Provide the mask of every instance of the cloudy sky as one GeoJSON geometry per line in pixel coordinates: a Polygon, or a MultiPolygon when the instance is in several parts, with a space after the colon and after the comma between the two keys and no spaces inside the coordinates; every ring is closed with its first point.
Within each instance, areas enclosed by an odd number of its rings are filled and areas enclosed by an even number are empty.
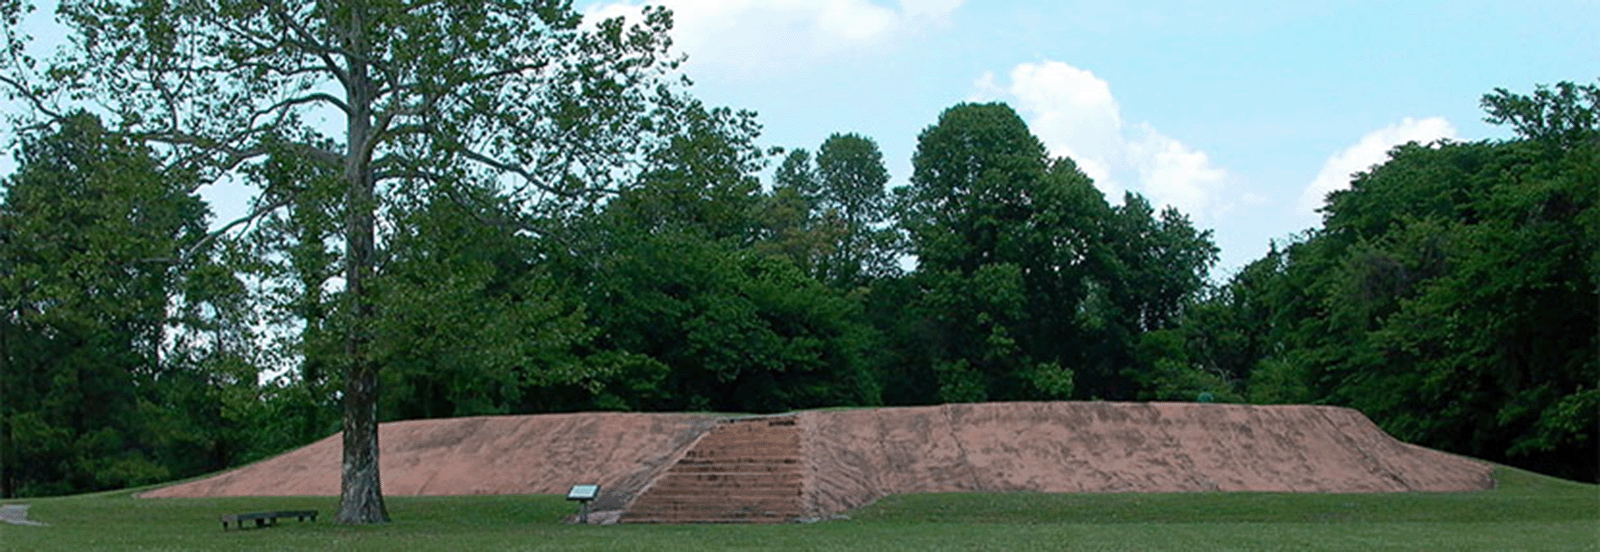
{"type": "MultiPolygon", "coordinates": [[[[832,132],[857,132],[878,141],[896,186],[906,183],[917,135],[950,106],[965,101],[1007,101],[1055,155],[1073,157],[1114,203],[1129,189],[1188,213],[1197,226],[1211,230],[1223,253],[1213,276],[1223,277],[1266,252],[1269,243],[1317,225],[1323,195],[1347,184],[1349,175],[1382,161],[1389,147],[1410,141],[1503,139],[1509,132],[1483,123],[1477,100],[1497,86],[1528,93],[1534,84],[1600,79],[1600,0],[1244,0],[1232,1],[1158,0],[1141,2],[1028,0],[657,0],[675,11],[674,38],[699,97],[711,104],[756,110],[765,128],[762,145],[814,149],[832,132]]],[[[250,190],[226,183],[203,190],[221,221],[242,216],[250,190]]],[[[642,0],[575,0],[589,18],[637,14],[642,0]]],[[[53,3],[48,1],[24,24],[46,43],[59,42],[59,28],[48,23],[53,3]]],[[[14,170],[12,159],[2,156],[0,175],[14,170]]]]}
{"type": "MultiPolygon", "coordinates": [[[[878,141],[896,186],[906,183],[917,135],[944,109],[962,101],[1005,101],[1016,109],[1053,154],[1073,157],[1114,201],[1127,189],[1188,213],[1198,226],[1213,230],[1223,258],[1214,275],[1222,277],[1266,252],[1269,242],[1317,225],[1323,194],[1346,185],[1350,174],[1382,161],[1389,147],[1412,140],[1504,138],[1507,131],[1484,124],[1477,100],[1496,86],[1527,93],[1536,82],[1594,81],[1600,74],[1600,1],[1358,1],[1122,2],[910,0],[663,0],[676,14],[675,45],[690,58],[685,70],[696,82],[696,94],[709,103],[756,110],[765,127],[764,145],[814,149],[832,132],[858,132],[878,141]]],[[[591,18],[637,13],[640,1],[578,2],[591,18]]]]}

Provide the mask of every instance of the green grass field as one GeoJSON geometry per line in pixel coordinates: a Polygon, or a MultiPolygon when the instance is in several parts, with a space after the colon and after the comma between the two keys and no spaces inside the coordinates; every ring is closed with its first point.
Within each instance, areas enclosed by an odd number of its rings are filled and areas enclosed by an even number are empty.
{"type": "Polygon", "coordinates": [[[1468,493],[1343,494],[1215,493],[1155,494],[938,494],[893,496],[850,514],[850,519],[802,525],[574,526],[561,521],[577,509],[559,496],[389,497],[394,524],[376,527],[347,527],[328,522],[337,505],[333,497],[180,499],[135,499],[132,491],[6,502],[31,504],[30,517],[48,526],[0,526],[0,551],[167,550],[359,550],[414,552],[435,550],[1391,550],[1600,550],[1600,487],[1559,480],[1508,468],[1497,470],[1498,489],[1468,493]],[[217,517],[224,513],[285,509],[319,509],[326,519],[304,523],[288,520],[273,528],[223,531],[217,517]]]}

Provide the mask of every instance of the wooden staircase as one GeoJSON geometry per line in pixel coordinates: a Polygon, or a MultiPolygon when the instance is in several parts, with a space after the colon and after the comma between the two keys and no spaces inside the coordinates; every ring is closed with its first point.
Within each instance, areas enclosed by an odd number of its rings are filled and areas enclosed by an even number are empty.
{"type": "Polygon", "coordinates": [[[624,511],[619,521],[626,523],[778,523],[790,521],[801,516],[801,492],[800,433],[794,416],[734,419],[721,423],[702,438],[671,467],[647,487],[624,511]]]}

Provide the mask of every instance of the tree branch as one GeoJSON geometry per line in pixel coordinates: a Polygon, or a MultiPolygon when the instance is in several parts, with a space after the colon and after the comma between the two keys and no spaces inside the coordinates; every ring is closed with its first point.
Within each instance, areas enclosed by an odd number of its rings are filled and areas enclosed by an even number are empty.
{"type": "MultiPolygon", "coordinates": [[[[526,63],[518,64],[498,70],[466,75],[459,81],[452,83],[453,87],[459,87],[534,70],[540,70],[549,66],[549,61],[542,61],[538,63],[526,63]]],[[[415,82],[405,83],[379,89],[378,95],[386,95],[413,91],[427,83],[415,82]]]]}
{"type": "MultiPolygon", "coordinates": [[[[132,138],[178,146],[189,146],[224,155],[227,159],[220,165],[225,169],[230,169],[245,161],[271,153],[271,150],[263,146],[244,148],[237,148],[209,138],[181,132],[166,132],[164,133],[142,133],[130,134],[132,138]]],[[[299,153],[323,163],[337,165],[343,163],[343,157],[336,153],[308,144],[296,142],[287,142],[282,145],[299,153]]],[[[257,128],[242,132],[240,136],[262,130],[257,128]]]]}
{"type": "Polygon", "coordinates": [[[318,38],[291,16],[279,0],[258,0],[263,8],[267,9],[287,29],[294,34],[300,36],[298,40],[287,37],[280,38],[289,44],[310,50],[323,60],[327,68],[347,89],[351,83],[348,75],[333,58],[334,54],[357,58],[370,64],[372,61],[336,46],[332,46],[319,42],[318,38]]]}
{"type": "Polygon", "coordinates": [[[37,111],[44,114],[49,118],[53,120],[59,120],[65,117],[57,111],[46,104],[34,91],[30,89],[23,83],[14,79],[7,75],[0,74],[0,83],[15,90],[17,94],[25,100],[37,111]]]}
{"type": "Polygon", "coordinates": [[[285,196],[269,204],[259,207],[245,216],[230,222],[222,227],[208,233],[194,244],[180,252],[177,258],[152,258],[142,259],[141,262],[154,263],[179,264],[186,263],[201,251],[223,235],[242,225],[248,224],[265,215],[289,204],[293,199],[292,195],[285,196]]]}
{"type": "Polygon", "coordinates": [[[351,112],[350,108],[346,102],[328,93],[317,92],[301,96],[285,99],[270,106],[257,111],[258,114],[267,114],[278,110],[309,103],[321,102],[332,105],[349,116],[351,112]]]}

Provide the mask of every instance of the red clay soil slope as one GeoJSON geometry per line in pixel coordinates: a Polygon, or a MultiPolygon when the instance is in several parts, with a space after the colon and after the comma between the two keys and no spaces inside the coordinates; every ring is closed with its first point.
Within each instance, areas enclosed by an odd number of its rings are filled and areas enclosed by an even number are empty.
{"type": "Polygon", "coordinates": [[[1257,406],[1179,403],[1036,402],[962,404],[922,407],[800,413],[799,417],[806,468],[805,510],[810,517],[853,509],[888,494],[975,491],[1107,492],[1254,491],[1309,492],[1470,491],[1492,487],[1491,465],[1396,441],[1356,410],[1319,406],[1257,406]]]}
{"type": "MultiPolygon", "coordinates": [[[[647,505],[645,489],[685,491],[675,473],[726,447],[712,429],[732,424],[749,431],[798,434],[800,518],[818,518],[858,507],[888,494],[961,491],[1118,492],[1238,491],[1353,492],[1482,490],[1493,485],[1489,464],[1398,442],[1353,409],[1311,406],[1260,406],[1172,403],[1032,402],[803,412],[793,415],[794,425],[747,424],[711,415],[594,413],[423,420],[383,424],[380,429],[380,457],[385,495],[556,494],[579,482],[603,485],[595,510],[619,510],[636,500],[647,505]]],[[[147,497],[335,495],[339,494],[340,440],[336,435],[295,451],[213,477],[143,493],[147,497]]],[[[751,433],[752,443],[775,438],[751,433]]]]}
{"type": "MultiPolygon", "coordinates": [[[[609,496],[636,492],[680,451],[717,423],[719,416],[684,414],[585,413],[419,420],[380,424],[380,471],[385,495],[564,494],[574,484],[601,484],[604,494],[595,507],[605,507],[609,496]]],[[[140,497],[169,497],[338,495],[340,490],[341,436],[336,434],[300,449],[208,478],[145,492],[140,497]]]]}

